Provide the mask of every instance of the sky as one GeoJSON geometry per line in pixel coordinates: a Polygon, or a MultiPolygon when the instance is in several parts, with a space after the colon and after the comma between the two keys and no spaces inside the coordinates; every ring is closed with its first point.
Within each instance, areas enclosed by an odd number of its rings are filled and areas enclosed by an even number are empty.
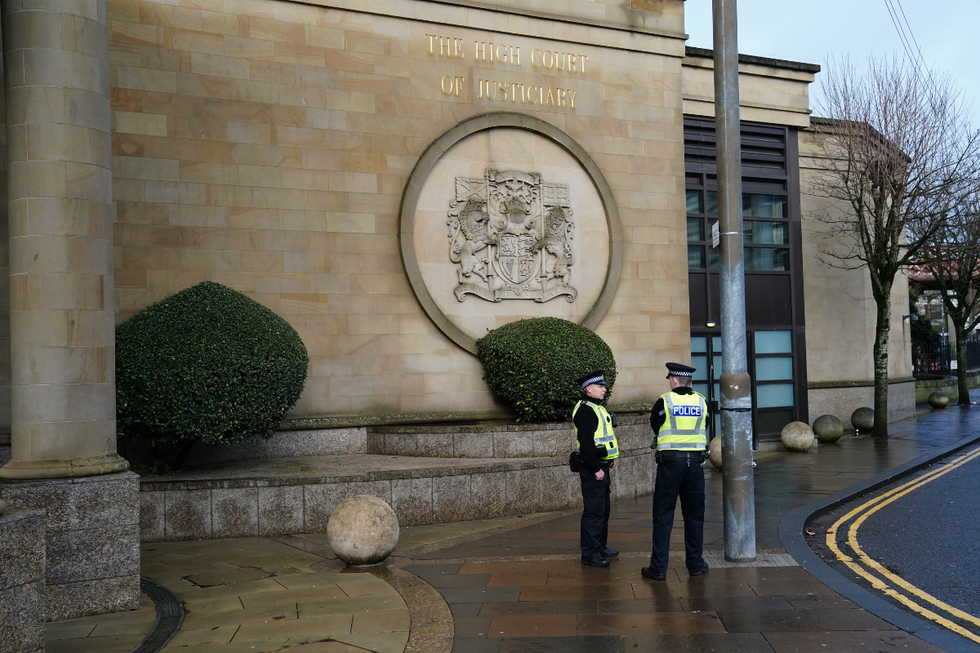
{"type": "MultiPolygon", "coordinates": [[[[832,65],[831,58],[839,60],[846,55],[859,66],[871,56],[879,57],[905,53],[902,41],[889,13],[887,0],[737,0],[739,49],[740,53],[794,61],[819,64],[825,70],[832,65]]],[[[925,63],[935,71],[950,75],[963,93],[964,102],[972,105],[973,125],[980,124],[980,0],[889,0],[900,16],[903,10],[908,24],[901,23],[906,30],[910,28],[925,63]]],[[[690,46],[712,48],[712,31],[711,0],[687,0],[685,4],[686,24],[690,46]]],[[[821,74],[811,88],[811,104],[816,112],[821,74]]]]}

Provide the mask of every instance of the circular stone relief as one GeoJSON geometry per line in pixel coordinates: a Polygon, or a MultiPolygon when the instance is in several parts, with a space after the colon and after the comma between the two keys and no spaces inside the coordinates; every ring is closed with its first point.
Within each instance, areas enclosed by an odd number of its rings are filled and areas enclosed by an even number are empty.
{"type": "Polygon", "coordinates": [[[401,214],[401,250],[413,291],[431,319],[449,338],[468,351],[475,352],[475,340],[503,324],[526,317],[559,317],[595,329],[613,298],[621,267],[621,231],[611,192],[594,162],[578,144],[554,126],[522,114],[487,114],[462,123],[429,146],[412,175],[403,198],[401,214]]]}

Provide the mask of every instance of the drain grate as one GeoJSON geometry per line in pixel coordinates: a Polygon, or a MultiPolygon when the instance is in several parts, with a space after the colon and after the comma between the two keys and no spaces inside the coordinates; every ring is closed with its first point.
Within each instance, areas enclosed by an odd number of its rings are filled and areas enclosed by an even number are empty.
{"type": "Polygon", "coordinates": [[[164,648],[180,629],[184,616],[184,609],[180,600],[167,588],[153,581],[140,577],[141,590],[152,599],[156,606],[157,614],[156,619],[150,631],[143,639],[130,653],[156,653],[164,648]]]}
{"type": "Polygon", "coordinates": [[[754,567],[798,567],[799,565],[788,553],[757,553],[757,557],[755,561],[749,562],[730,562],[726,561],[723,553],[706,552],[702,555],[708,563],[710,568],[731,568],[754,567]]]}

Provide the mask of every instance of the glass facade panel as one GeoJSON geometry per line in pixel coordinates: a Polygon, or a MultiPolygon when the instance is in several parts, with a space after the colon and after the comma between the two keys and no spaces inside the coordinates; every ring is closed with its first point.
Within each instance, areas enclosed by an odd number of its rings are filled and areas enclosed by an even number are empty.
{"type": "Polygon", "coordinates": [[[756,381],[764,381],[793,380],[793,361],[792,357],[773,357],[771,358],[757,358],[756,363],[756,381]]]}
{"type": "Polygon", "coordinates": [[[718,215],[718,199],[716,191],[706,191],[705,195],[706,197],[706,202],[705,213],[709,215],[718,215]]]}
{"type": "Polygon", "coordinates": [[[687,238],[688,242],[700,242],[705,240],[703,232],[703,219],[688,217],[687,220],[687,238]]]}
{"type": "MultiPolygon", "coordinates": [[[[758,244],[789,245],[788,226],[788,222],[774,222],[766,221],[747,220],[743,222],[744,244],[758,244]]],[[[691,226],[689,217],[688,222],[688,238],[690,241],[691,226]]]]}
{"type": "Polygon", "coordinates": [[[780,384],[758,385],[756,391],[758,408],[764,408],[793,406],[794,402],[793,383],[780,384]]]}
{"type": "Polygon", "coordinates": [[[792,345],[791,332],[788,330],[764,331],[755,331],[755,350],[756,354],[769,354],[792,353],[792,345]]]}
{"type": "Polygon", "coordinates": [[[698,381],[707,381],[708,360],[706,355],[692,355],[692,359],[691,366],[697,369],[696,370],[693,376],[693,380],[698,381]]]}
{"type": "Polygon", "coordinates": [[[705,256],[704,247],[700,245],[688,245],[688,265],[689,269],[705,269],[705,256]]]}
{"type": "Polygon", "coordinates": [[[744,250],[744,263],[746,271],[789,271],[789,248],[746,247],[744,250]]]}
{"type": "Polygon", "coordinates": [[[693,390],[698,393],[707,398],[708,396],[708,384],[695,382],[692,385],[693,390]]]}
{"type": "MultiPolygon", "coordinates": [[[[796,352],[798,312],[786,310],[786,302],[803,289],[792,267],[799,262],[799,206],[787,200],[799,191],[797,171],[790,157],[798,155],[788,144],[797,137],[793,129],[743,123],[741,130],[743,143],[750,143],[753,153],[743,159],[745,178],[740,204],[742,212],[743,248],[742,257],[748,285],[756,292],[780,292],[779,302],[758,301],[750,303],[747,319],[752,387],[754,436],[765,440],[778,439],[782,426],[798,418],[797,393],[805,405],[805,390],[793,376],[799,360],[802,365],[803,351],[796,352]],[[752,172],[756,164],[766,168],[766,173],[752,172]],[[755,158],[755,153],[764,154],[762,158],[755,158]]],[[[693,292],[690,298],[692,311],[709,323],[717,319],[718,272],[721,268],[720,249],[712,246],[712,226],[718,224],[720,201],[717,176],[711,168],[710,136],[715,135],[713,120],[685,115],[686,198],[689,257],[693,292]]],[[[696,389],[716,405],[720,396],[719,378],[722,370],[721,338],[702,332],[696,339],[692,336],[692,363],[698,370],[695,379],[696,389]]],[[[711,422],[713,432],[720,427],[719,411],[714,410],[711,422]]],[[[717,333],[716,327],[707,327],[699,321],[691,326],[696,329],[708,328],[717,333]]]]}
{"type": "Polygon", "coordinates": [[[787,200],[785,196],[755,194],[743,193],[743,217],[759,217],[782,218],[787,217],[786,208],[786,204],[787,200]]]}
{"type": "Polygon", "coordinates": [[[701,198],[702,196],[700,191],[694,190],[686,190],[686,206],[687,204],[686,213],[702,213],[701,198]]]}

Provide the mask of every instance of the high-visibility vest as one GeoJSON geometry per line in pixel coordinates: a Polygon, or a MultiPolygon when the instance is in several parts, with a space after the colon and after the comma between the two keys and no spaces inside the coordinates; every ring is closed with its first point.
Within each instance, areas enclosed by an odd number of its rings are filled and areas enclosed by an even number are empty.
{"type": "Polygon", "coordinates": [[[660,397],[664,401],[665,413],[665,421],[658,434],[657,445],[658,450],[679,450],[696,451],[705,450],[707,446],[707,405],[703,396],[698,393],[684,394],[669,392],[660,397]]]}
{"type": "MultiPolygon", "coordinates": [[[[598,425],[592,437],[597,448],[601,445],[605,447],[606,451],[606,455],[600,458],[600,460],[612,460],[619,457],[618,444],[614,434],[611,416],[603,406],[584,400],[580,400],[575,406],[572,413],[573,421],[577,412],[582,405],[590,406],[596,413],[598,420],[598,425]]],[[[575,430],[576,436],[576,446],[579,447],[578,440],[578,431],[576,426],[575,430]]]]}

